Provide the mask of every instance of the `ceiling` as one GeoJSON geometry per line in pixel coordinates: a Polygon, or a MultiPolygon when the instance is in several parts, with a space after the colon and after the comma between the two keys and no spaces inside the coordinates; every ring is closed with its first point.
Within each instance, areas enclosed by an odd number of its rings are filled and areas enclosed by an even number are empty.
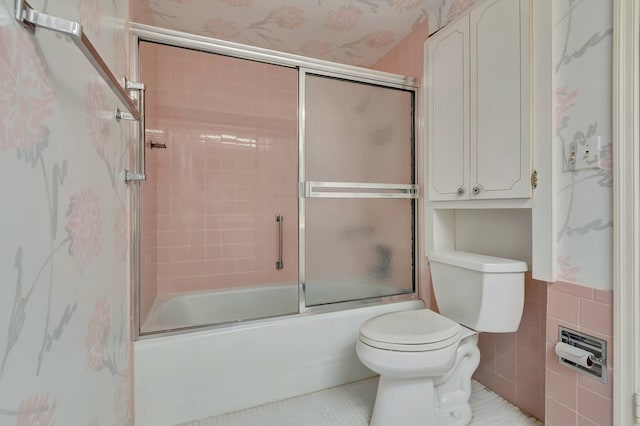
{"type": "Polygon", "coordinates": [[[359,66],[371,66],[419,24],[428,19],[431,33],[478,0],[152,0],[132,0],[132,21],[225,40],[359,66]]]}

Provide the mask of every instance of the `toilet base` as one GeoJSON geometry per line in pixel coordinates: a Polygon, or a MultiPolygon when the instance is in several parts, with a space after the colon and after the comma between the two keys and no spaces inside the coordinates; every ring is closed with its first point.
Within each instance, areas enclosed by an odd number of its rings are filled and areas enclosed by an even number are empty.
{"type": "Polygon", "coordinates": [[[406,426],[436,425],[435,394],[432,377],[411,379],[386,376],[381,376],[379,381],[377,394],[370,426],[385,426],[401,424],[406,426]],[[416,395],[420,395],[420,403],[416,403],[416,395]]]}
{"type": "Polygon", "coordinates": [[[450,371],[434,380],[434,386],[436,402],[436,415],[437,419],[436,426],[461,426],[466,425],[471,421],[472,415],[471,407],[469,402],[471,394],[471,378],[479,364],[480,352],[477,346],[478,338],[477,334],[473,334],[462,340],[457,350],[455,365],[450,371]]]}
{"type": "Polygon", "coordinates": [[[370,425],[375,426],[401,425],[406,426],[460,426],[467,425],[471,420],[472,414],[469,402],[471,391],[471,377],[479,364],[480,354],[477,345],[478,337],[476,333],[467,329],[467,334],[460,342],[456,350],[455,361],[445,373],[438,376],[411,377],[407,370],[405,375],[400,376],[381,373],[374,409],[370,425]]]}

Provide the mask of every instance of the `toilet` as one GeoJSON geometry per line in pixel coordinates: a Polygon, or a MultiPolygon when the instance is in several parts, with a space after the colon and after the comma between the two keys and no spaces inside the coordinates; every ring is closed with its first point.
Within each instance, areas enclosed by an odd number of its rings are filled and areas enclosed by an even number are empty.
{"type": "Polygon", "coordinates": [[[429,257],[434,292],[440,313],[426,309],[385,314],[368,320],[361,325],[356,351],[363,364],[380,375],[379,385],[370,426],[408,425],[433,426],[466,425],[471,421],[472,415],[469,400],[471,392],[471,376],[479,364],[480,354],[477,344],[479,332],[515,332],[518,328],[524,307],[524,274],[527,270],[527,263],[520,261],[451,250],[431,253],[429,257]]]}

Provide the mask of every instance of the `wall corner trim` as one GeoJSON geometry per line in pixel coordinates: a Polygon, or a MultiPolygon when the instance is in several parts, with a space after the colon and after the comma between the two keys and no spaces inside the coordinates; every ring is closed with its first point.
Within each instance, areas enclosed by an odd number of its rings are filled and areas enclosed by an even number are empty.
{"type": "Polygon", "coordinates": [[[639,134],[640,95],[639,70],[640,1],[614,0],[613,31],[613,91],[614,215],[614,365],[614,425],[629,425],[638,424],[634,415],[633,394],[640,391],[640,297],[640,151],[638,140],[639,134]]]}

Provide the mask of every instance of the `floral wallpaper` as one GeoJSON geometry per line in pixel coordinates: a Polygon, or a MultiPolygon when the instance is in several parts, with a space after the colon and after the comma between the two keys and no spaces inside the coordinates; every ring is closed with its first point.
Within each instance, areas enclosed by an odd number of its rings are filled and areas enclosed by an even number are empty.
{"type": "Polygon", "coordinates": [[[133,0],[133,21],[198,34],[230,41],[354,65],[371,66],[423,21],[428,19],[430,28],[441,28],[478,0],[317,0],[304,2],[275,0],[133,0]]]}
{"type": "Polygon", "coordinates": [[[611,151],[612,129],[611,83],[612,79],[612,1],[592,0],[561,0],[554,3],[555,28],[554,32],[556,85],[555,89],[556,105],[556,134],[555,147],[558,160],[557,181],[557,240],[558,246],[557,279],[606,290],[612,289],[612,155],[611,151]],[[591,170],[569,171],[566,164],[570,154],[564,144],[571,142],[584,145],[586,139],[594,136],[601,137],[601,148],[598,160],[593,162],[591,170]]]}
{"type": "MultiPolygon", "coordinates": [[[[128,128],[112,119],[117,100],[72,43],[47,31],[39,31],[34,37],[13,20],[13,0],[0,0],[0,217],[0,425],[93,425],[132,425],[131,393],[132,373],[127,277],[127,189],[118,175],[125,166],[128,128]]],[[[117,75],[123,75],[127,67],[125,23],[128,18],[128,1],[76,0],[54,2],[31,0],[32,6],[48,13],[82,22],[88,36],[117,75]]]]}

